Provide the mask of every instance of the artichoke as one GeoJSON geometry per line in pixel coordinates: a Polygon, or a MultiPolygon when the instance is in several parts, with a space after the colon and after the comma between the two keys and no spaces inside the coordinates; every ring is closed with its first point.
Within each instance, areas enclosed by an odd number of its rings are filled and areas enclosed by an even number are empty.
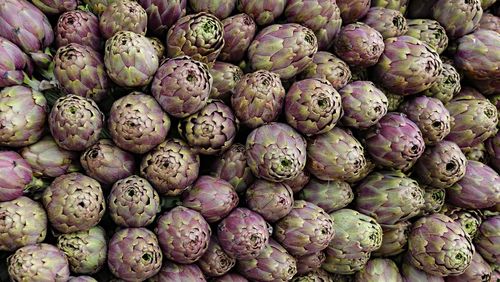
{"type": "Polygon", "coordinates": [[[233,268],[236,264],[236,260],[228,255],[224,251],[218,242],[216,237],[212,236],[209,243],[208,248],[204,255],[199,259],[197,263],[205,275],[212,277],[222,276],[233,268]]]}
{"type": "Polygon", "coordinates": [[[475,240],[475,245],[480,255],[486,260],[491,263],[496,264],[500,264],[500,256],[499,251],[497,247],[500,236],[500,216],[497,215],[489,218],[484,221],[480,226],[477,236],[475,240]]]}
{"type": "Polygon", "coordinates": [[[235,114],[242,123],[248,127],[252,128],[256,128],[264,124],[275,121],[281,113],[283,107],[285,95],[285,90],[281,82],[278,74],[265,70],[262,70],[244,75],[235,87],[234,93],[231,97],[231,104],[235,114]]]}
{"type": "Polygon", "coordinates": [[[410,0],[372,0],[371,2],[371,6],[374,7],[381,7],[398,11],[404,15],[405,14],[408,7],[410,0]]]}
{"type": "Polygon", "coordinates": [[[490,167],[480,162],[470,160],[467,162],[465,175],[463,178],[448,189],[447,202],[459,207],[473,209],[482,209],[492,207],[500,203],[500,175],[490,167]]]}
{"type": "Polygon", "coordinates": [[[247,160],[245,148],[244,144],[235,143],[230,147],[219,157],[213,163],[211,171],[213,176],[229,182],[234,188],[237,193],[243,193],[255,180],[250,168],[247,164],[247,160]]]}
{"type": "Polygon", "coordinates": [[[398,268],[395,262],[389,259],[376,258],[368,261],[366,265],[363,269],[356,273],[355,277],[355,281],[360,282],[382,281],[401,282],[403,281],[398,268]]]}
{"type": "Polygon", "coordinates": [[[383,234],[381,247],[372,253],[374,256],[381,257],[388,257],[397,255],[405,251],[407,247],[408,237],[409,233],[411,229],[411,222],[407,221],[400,221],[393,225],[386,225],[382,226],[383,234]]]}
{"type": "Polygon", "coordinates": [[[206,64],[194,60],[185,56],[169,59],[161,65],[153,80],[151,92],[163,109],[165,111],[174,117],[181,118],[187,117],[201,110],[207,103],[212,87],[213,79],[206,64]]]}
{"type": "Polygon", "coordinates": [[[350,182],[355,182],[359,176],[367,166],[367,162],[364,154],[364,150],[359,141],[343,129],[336,127],[329,131],[320,135],[316,135],[309,140],[307,144],[307,169],[317,178],[324,181],[333,180],[340,180],[350,182]]]}
{"type": "Polygon", "coordinates": [[[305,166],[306,160],[306,142],[304,138],[292,128],[286,124],[273,122],[253,130],[248,136],[246,142],[246,148],[247,164],[255,175],[260,178],[275,182],[279,182],[291,179],[298,175],[302,171],[305,166]]]}
{"type": "Polygon", "coordinates": [[[277,183],[259,179],[252,184],[246,191],[246,203],[249,209],[260,214],[267,222],[275,222],[290,213],[294,205],[293,192],[288,185],[281,183],[277,183]]]}
{"type": "Polygon", "coordinates": [[[285,116],[288,123],[290,125],[304,135],[312,135],[324,133],[332,129],[343,115],[343,111],[341,103],[341,97],[328,80],[315,78],[310,78],[295,82],[289,89],[285,98],[284,107],[285,116]]]}
{"type": "Polygon", "coordinates": [[[211,228],[201,214],[194,210],[182,206],[178,206],[162,215],[158,220],[155,228],[155,232],[158,237],[159,243],[166,258],[178,263],[186,264],[195,262],[207,251],[211,234],[211,228]]]}
{"type": "Polygon", "coordinates": [[[120,31],[130,31],[142,35],[146,35],[148,20],[146,12],[142,6],[135,1],[127,0],[121,1],[114,1],[108,5],[99,18],[99,27],[103,37],[107,39],[111,38],[116,33],[120,31]]]}
{"type": "Polygon", "coordinates": [[[426,272],[432,275],[439,276],[458,275],[464,272],[471,263],[472,258],[474,251],[474,247],[469,236],[465,232],[460,225],[447,216],[440,214],[433,214],[416,221],[409,236],[408,245],[408,258],[410,263],[417,268],[426,272]]]}
{"type": "Polygon", "coordinates": [[[480,226],[482,222],[482,213],[477,210],[467,210],[452,206],[448,205],[445,205],[440,212],[446,215],[456,222],[460,224],[464,230],[471,238],[475,238],[480,226]]]}
{"type": "Polygon", "coordinates": [[[238,11],[249,15],[255,20],[258,25],[267,25],[272,23],[284,12],[285,6],[287,1],[283,0],[270,0],[265,2],[263,1],[241,0],[237,2],[237,7],[238,11]]]}
{"type": "Polygon", "coordinates": [[[445,282],[444,278],[440,276],[435,276],[427,273],[421,270],[406,262],[402,264],[401,268],[401,272],[403,279],[404,282],[417,282],[421,281],[432,282],[445,282]]]}
{"type": "Polygon", "coordinates": [[[106,233],[102,227],[96,226],[84,231],[82,231],[60,235],[57,239],[57,247],[64,252],[69,262],[71,271],[75,273],[84,274],[92,274],[97,272],[106,263],[107,247],[106,233]]]}
{"type": "Polygon", "coordinates": [[[181,18],[169,29],[167,36],[167,51],[168,57],[172,58],[185,55],[189,56],[193,59],[211,66],[219,55],[225,43],[224,38],[224,30],[222,22],[213,15],[205,12],[188,15],[181,18]]]}
{"type": "Polygon", "coordinates": [[[486,29],[495,31],[498,33],[500,33],[500,18],[490,13],[484,13],[479,23],[479,29],[486,29]]]}
{"type": "Polygon", "coordinates": [[[456,276],[451,276],[446,278],[446,282],[474,281],[493,281],[495,280],[490,280],[492,272],[492,268],[490,266],[478,252],[475,252],[472,258],[471,264],[465,271],[463,274],[456,276]]]}
{"type": "Polygon", "coordinates": [[[224,30],[223,34],[225,43],[218,58],[223,61],[238,63],[242,60],[256,33],[257,28],[253,19],[248,15],[244,13],[241,13],[225,19],[222,22],[224,30]]]}
{"type": "Polygon", "coordinates": [[[27,87],[18,85],[20,86],[12,86],[3,88],[0,92],[0,145],[4,146],[19,147],[29,145],[37,142],[42,137],[45,127],[47,112],[47,101],[42,93],[27,87]]]}
{"type": "Polygon", "coordinates": [[[5,87],[22,84],[25,76],[26,75],[32,76],[31,75],[33,71],[33,66],[31,61],[29,57],[16,45],[10,41],[0,36],[0,54],[2,57],[2,63],[0,66],[0,87],[5,87]]]}
{"type": "Polygon", "coordinates": [[[244,74],[240,67],[227,63],[216,61],[214,65],[210,70],[210,74],[212,75],[213,79],[213,86],[210,94],[210,98],[217,99],[228,100],[234,93],[235,88],[239,81],[240,81],[244,74]]]}
{"type": "Polygon", "coordinates": [[[96,282],[98,281],[89,276],[79,276],[77,277],[70,277],[68,281],[69,282],[96,282]]]}
{"type": "Polygon", "coordinates": [[[335,235],[334,222],[325,211],[316,205],[302,200],[296,200],[290,213],[276,223],[274,227],[274,236],[277,242],[281,244],[289,252],[294,256],[301,256],[310,255],[321,251],[326,248],[335,235]]]}
{"type": "Polygon", "coordinates": [[[427,148],[417,162],[414,171],[419,180],[423,184],[438,188],[448,188],[460,180],[465,176],[467,161],[466,157],[455,143],[448,141],[442,141],[432,146],[427,148]]]}
{"type": "Polygon", "coordinates": [[[351,71],[346,63],[338,58],[334,55],[327,52],[321,51],[314,54],[312,62],[305,68],[303,72],[298,75],[299,79],[314,78],[325,79],[329,81],[333,87],[337,90],[339,90],[347,84],[351,80],[352,76],[351,71]]]}
{"type": "Polygon", "coordinates": [[[136,154],[142,154],[147,152],[165,140],[166,136],[170,129],[171,121],[167,114],[163,112],[159,104],[151,96],[138,92],[133,92],[128,95],[116,100],[111,107],[108,122],[109,131],[114,142],[118,147],[136,154]]]}
{"type": "Polygon", "coordinates": [[[217,231],[217,237],[220,245],[228,255],[239,260],[247,260],[255,258],[265,250],[268,244],[270,235],[267,224],[263,217],[256,213],[246,208],[236,208],[225,218],[218,224],[217,231]]]}
{"type": "Polygon", "coordinates": [[[119,226],[128,227],[144,227],[153,223],[157,214],[161,211],[160,198],[158,194],[147,180],[137,176],[133,175],[126,178],[119,180],[114,184],[108,197],[109,213],[114,222],[119,226]]]}
{"type": "Polygon", "coordinates": [[[206,12],[214,15],[220,19],[224,19],[230,16],[235,8],[236,4],[236,0],[217,0],[207,1],[189,0],[189,4],[193,11],[197,13],[200,12],[206,12]]]}
{"type": "Polygon", "coordinates": [[[497,133],[496,135],[491,138],[485,143],[488,154],[491,160],[490,161],[491,165],[496,171],[500,173],[500,133],[497,133]]]}
{"type": "Polygon", "coordinates": [[[439,212],[442,208],[445,202],[445,197],[446,193],[445,189],[441,188],[426,187],[425,186],[423,198],[424,196],[424,205],[421,211],[422,216],[423,215],[427,215],[439,212]]]}
{"type": "Polygon", "coordinates": [[[109,77],[118,85],[124,87],[138,87],[148,85],[151,81],[159,66],[159,59],[153,45],[145,36],[129,31],[117,31],[112,37],[107,40],[105,45],[104,62],[109,77]]]}
{"type": "Polygon", "coordinates": [[[308,184],[311,178],[310,173],[306,170],[302,170],[297,176],[293,178],[282,182],[290,187],[293,193],[297,193],[302,190],[305,186],[307,184],[308,184]]]}
{"type": "Polygon", "coordinates": [[[57,177],[52,183],[44,192],[42,197],[42,201],[48,215],[51,226],[61,233],[69,233],[87,230],[98,224],[104,214],[106,207],[102,190],[100,184],[95,180],[89,177],[79,173],[71,173],[57,177]]]}
{"type": "Polygon", "coordinates": [[[318,48],[317,39],[312,30],[298,24],[291,23],[285,24],[275,24],[262,29],[257,35],[249,47],[248,52],[249,62],[253,70],[268,70],[276,73],[283,79],[289,79],[301,72],[312,62],[312,59],[318,48]]]}
{"type": "Polygon", "coordinates": [[[369,9],[363,21],[366,24],[378,31],[382,36],[385,39],[392,37],[396,37],[404,35],[408,30],[408,25],[406,20],[403,14],[396,10],[392,9],[388,9],[380,7],[374,7],[369,9]]]}
{"type": "Polygon", "coordinates": [[[385,167],[403,170],[407,170],[411,168],[424,152],[425,146],[424,140],[421,132],[417,125],[403,114],[399,113],[389,113],[382,118],[379,123],[370,129],[365,136],[366,147],[368,152],[377,164],[385,167]]]}
{"type": "Polygon", "coordinates": [[[0,202],[0,251],[10,251],[12,252],[19,248],[27,245],[31,245],[43,242],[45,240],[47,232],[47,215],[41,204],[32,200],[27,197],[18,197],[20,198],[5,202],[0,202]]]}
{"type": "Polygon", "coordinates": [[[169,196],[175,196],[181,194],[184,190],[188,189],[193,182],[197,179],[200,167],[200,160],[198,155],[185,143],[178,139],[168,139],[159,145],[153,150],[143,157],[140,167],[140,175],[145,178],[155,187],[159,194],[169,196]]]}
{"type": "Polygon", "coordinates": [[[99,139],[102,130],[104,125],[104,115],[100,110],[96,103],[91,99],[75,95],[69,95],[61,97],[57,100],[51,110],[48,120],[49,129],[56,143],[64,149],[72,151],[82,151],[96,143],[99,139]]]}
{"type": "Polygon", "coordinates": [[[408,119],[412,120],[419,128],[426,145],[434,145],[442,140],[450,133],[451,123],[451,118],[450,114],[442,102],[435,98],[423,96],[419,96],[406,101],[400,107],[401,112],[407,115],[408,119]]]}
{"type": "Polygon", "coordinates": [[[418,39],[427,44],[431,47],[439,54],[443,53],[443,52],[448,46],[449,39],[446,34],[446,30],[437,21],[429,19],[412,19],[408,21],[408,29],[406,35],[418,39]]]}
{"type": "Polygon", "coordinates": [[[459,38],[477,29],[480,20],[483,14],[483,10],[481,6],[481,0],[437,0],[432,9],[432,17],[436,20],[445,28],[448,35],[451,39],[459,38]]]}
{"type": "Polygon", "coordinates": [[[418,93],[429,89],[437,80],[442,70],[442,63],[437,52],[423,42],[411,36],[401,36],[399,37],[389,38],[385,40],[385,49],[380,59],[374,68],[374,78],[384,87],[388,90],[396,94],[404,96],[418,93]]]}
{"type": "Polygon", "coordinates": [[[165,53],[166,49],[164,45],[160,39],[156,37],[148,37],[148,39],[152,45],[156,52],[160,62],[165,58],[165,53]]]}
{"type": "Polygon", "coordinates": [[[229,273],[222,276],[215,278],[210,281],[215,282],[248,282],[248,280],[242,276],[238,274],[234,273],[229,273]]]}
{"type": "Polygon", "coordinates": [[[84,0],[80,2],[82,2],[85,4],[86,4],[90,11],[91,11],[96,15],[98,16],[101,15],[108,5],[118,0],[84,0]]]}
{"type": "Polygon", "coordinates": [[[68,11],[75,10],[77,7],[78,1],[76,0],[32,0],[33,4],[39,9],[46,14],[57,14],[62,13],[68,11]]]}
{"type": "Polygon", "coordinates": [[[58,49],[54,59],[54,75],[63,93],[68,94],[73,94],[91,99],[97,102],[102,101],[108,95],[109,87],[108,76],[105,69],[103,61],[100,54],[88,46],[81,45],[77,43],[71,43],[58,49]]]}
{"type": "Polygon", "coordinates": [[[330,214],[334,224],[335,235],[328,246],[325,251],[327,256],[326,260],[322,266],[328,272],[340,274],[352,274],[362,269],[369,259],[371,252],[380,248],[382,243],[382,228],[374,219],[351,209],[341,209],[330,214]]]}
{"type": "Polygon", "coordinates": [[[146,10],[148,21],[148,31],[156,35],[161,37],[165,36],[169,28],[177,22],[177,20],[184,16],[186,13],[186,6],[187,0],[174,1],[162,0],[139,0],[138,3],[146,10]]]}
{"type": "Polygon", "coordinates": [[[198,112],[180,121],[178,127],[179,133],[196,152],[207,155],[213,155],[224,151],[232,145],[237,134],[239,122],[233,113],[232,109],[220,101],[213,101],[209,103],[198,112]]]}
{"type": "Polygon", "coordinates": [[[165,261],[159,273],[155,276],[150,279],[151,282],[161,282],[165,281],[178,282],[188,281],[197,282],[207,282],[200,268],[195,264],[177,264],[173,262],[169,261],[165,261]]]}
{"type": "Polygon", "coordinates": [[[256,258],[244,259],[238,261],[237,268],[240,274],[253,281],[290,281],[293,276],[297,273],[296,260],[279,244],[270,238],[269,244],[256,258]]]}
{"type": "Polygon", "coordinates": [[[183,206],[199,212],[205,219],[209,223],[214,223],[219,221],[228,215],[239,203],[239,198],[232,185],[228,182],[222,179],[204,175],[199,177],[190,189],[183,194],[182,199],[182,204],[183,206]]]}
{"type": "Polygon", "coordinates": [[[143,281],[155,275],[159,272],[162,265],[162,260],[163,256],[157,238],[154,233],[147,229],[143,228],[126,228],[120,230],[114,234],[109,243],[107,262],[110,270],[114,275],[121,279],[128,281],[143,281]]]}
{"type": "Polygon", "coordinates": [[[360,19],[364,17],[367,13],[370,7],[370,0],[336,0],[337,4],[340,8],[342,20],[344,24],[349,24],[355,22],[360,19]]]}
{"type": "Polygon", "coordinates": [[[14,151],[0,151],[0,202],[9,201],[14,200],[22,196],[24,192],[28,192],[34,189],[35,191],[43,185],[38,179],[34,178],[32,169],[29,163],[20,155],[14,151]]]}
{"type": "Polygon", "coordinates": [[[350,185],[346,182],[338,180],[323,181],[315,178],[312,178],[298,194],[298,198],[314,204],[318,206],[328,213],[344,208],[352,202],[355,197],[350,185]]]}
{"type": "Polygon", "coordinates": [[[322,272],[327,273],[320,269],[320,268],[326,258],[326,256],[324,252],[319,252],[317,253],[300,257],[296,257],[297,265],[297,274],[299,275],[303,275],[312,272],[322,272]]]}
{"type": "Polygon", "coordinates": [[[384,51],[384,43],[382,35],[376,30],[365,23],[358,22],[356,23],[348,24],[342,28],[336,38],[333,46],[336,54],[343,60],[352,67],[366,68],[375,65],[384,51]]]}
{"type": "Polygon", "coordinates": [[[65,282],[69,280],[70,272],[68,261],[64,253],[55,246],[43,243],[25,246],[19,249],[12,255],[7,258],[7,270],[12,281],[45,282],[43,281],[65,282]]]}
{"type": "Polygon", "coordinates": [[[55,40],[57,49],[69,44],[74,43],[92,48],[93,50],[100,51],[103,46],[101,35],[99,28],[99,22],[97,17],[92,13],[80,10],[74,10],[63,13],[59,18],[56,25],[55,30],[56,37],[55,40]]]}
{"type": "Polygon", "coordinates": [[[444,104],[448,103],[450,101],[460,92],[462,88],[460,82],[460,75],[457,71],[452,65],[443,62],[443,68],[441,73],[435,83],[428,89],[421,93],[424,95],[438,99],[444,104]]]}
{"type": "Polygon", "coordinates": [[[376,124],[381,118],[387,114],[388,108],[388,100],[384,93],[380,90],[370,81],[353,81],[342,88],[339,92],[342,98],[342,105],[344,112],[342,119],[342,124],[349,127],[365,129],[376,124]]]}

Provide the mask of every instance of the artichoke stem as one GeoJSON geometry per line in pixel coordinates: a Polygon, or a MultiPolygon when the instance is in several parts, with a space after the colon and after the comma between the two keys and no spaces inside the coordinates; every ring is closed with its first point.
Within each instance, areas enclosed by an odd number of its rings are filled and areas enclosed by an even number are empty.
{"type": "Polygon", "coordinates": [[[173,208],[182,204],[182,202],[179,195],[174,197],[162,197],[161,200],[161,206],[162,210],[169,210],[173,208]]]}

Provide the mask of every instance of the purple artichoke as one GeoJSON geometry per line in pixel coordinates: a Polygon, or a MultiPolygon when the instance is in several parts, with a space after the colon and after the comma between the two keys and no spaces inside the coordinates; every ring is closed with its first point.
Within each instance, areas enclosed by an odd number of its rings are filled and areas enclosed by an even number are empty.
{"type": "Polygon", "coordinates": [[[475,240],[475,245],[478,251],[484,259],[491,263],[496,264],[500,264],[500,254],[498,248],[495,246],[498,246],[498,241],[500,238],[500,216],[497,215],[484,220],[479,229],[478,234],[475,240]]]}
{"type": "Polygon", "coordinates": [[[491,166],[497,170],[500,174],[500,133],[497,133],[497,134],[488,140],[487,140],[486,144],[486,148],[489,155],[490,159],[491,166]]]}
{"type": "Polygon", "coordinates": [[[401,269],[401,273],[403,278],[403,282],[417,282],[421,281],[432,282],[445,282],[445,281],[444,277],[431,275],[415,267],[409,263],[406,262],[402,264],[401,269]]]}
{"type": "Polygon", "coordinates": [[[235,8],[237,0],[215,0],[207,1],[189,0],[190,7],[192,8],[193,12],[206,12],[214,15],[221,20],[226,18],[230,16],[235,8]]]}
{"type": "Polygon", "coordinates": [[[0,151],[0,175],[2,176],[0,179],[0,202],[9,201],[14,200],[22,196],[25,191],[28,192],[29,190],[38,188],[40,180],[34,178],[32,169],[28,162],[20,155],[14,151],[0,151]]]}
{"type": "Polygon", "coordinates": [[[446,29],[448,36],[452,39],[459,38],[473,31],[478,28],[479,22],[483,14],[483,10],[481,6],[481,0],[437,0],[432,9],[432,17],[436,20],[446,29]]]}
{"type": "Polygon", "coordinates": [[[492,268],[490,266],[481,255],[477,252],[475,252],[472,258],[471,264],[465,271],[465,272],[460,275],[456,276],[450,276],[446,278],[446,282],[451,282],[472,281],[493,281],[495,280],[490,280],[492,272],[492,268]]]}
{"type": "Polygon", "coordinates": [[[236,264],[236,260],[228,255],[224,251],[218,242],[216,236],[212,236],[209,243],[207,251],[204,254],[197,262],[198,265],[201,269],[205,275],[212,277],[222,276],[233,268],[236,264]]]}
{"type": "Polygon", "coordinates": [[[186,281],[195,282],[207,282],[200,268],[195,264],[179,264],[169,261],[165,261],[159,273],[155,276],[149,279],[152,282],[161,282],[165,281],[174,282],[182,282],[186,281]]]}
{"type": "Polygon", "coordinates": [[[373,256],[386,257],[397,255],[405,251],[407,246],[408,238],[409,233],[411,229],[411,222],[407,221],[400,221],[393,225],[386,225],[382,226],[383,234],[382,243],[381,247],[373,252],[373,256]]]}
{"type": "Polygon", "coordinates": [[[340,8],[342,20],[344,24],[349,24],[355,22],[360,19],[364,17],[368,11],[370,7],[370,0],[336,0],[337,4],[340,8]]]}
{"type": "Polygon", "coordinates": [[[457,71],[452,65],[443,62],[443,68],[441,73],[435,83],[428,89],[421,93],[424,95],[438,99],[444,104],[448,103],[450,101],[461,91],[462,87],[460,83],[461,76],[457,71]]]}
{"type": "Polygon", "coordinates": [[[471,238],[475,238],[478,232],[480,226],[482,222],[483,213],[479,210],[468,210],[446,204],[442,208],[439,213],[442,213],[449,217],[456,222],[458,222],[466,232],[471,238]]]}
{"type": "Polygon", "coordinates": [[[354,194],[348,182],[337,180],[324,181],[314,178],[312,178],[309,182],[298,194],[298,198],[314,204],[318,206],[328,213],[344,208],[352,202],[354,198],[354,194]]]}
{"type": "Polygon", "coordinates": [[[250,186],[246,191],[246,203],[249,209],[260,214],[267,222],[275,222],[288,214],[292,209],[294,203],[292,190],[285,184],[281,183],[277,183],[259,179],[250,186]]]}
{"type": "Polygon", "coordinates": [[[0,53],[2,57],[2,64],[0,64],[0,87],[5,87],[22,84],[26,74],[31,76],[33,70],[33,66],[30,59],[18,46],[6,39],[0,36],[0,53]]]}
{"type": "Polygon", "coordinates": [[[58,19],[55,29],[56,39],[55,37],[57,49],[71,43],[76,43],[85,46],[87,46],[97,51],[101,50],[103,46],[101,35],[99,28],[99,22],[97,17],[92,13],[80,10],[64,12],[58,19]]]}
{"type": "Polygon", "coordinates": [[[403,14],[397,10],[378,7],[370,8],[363,21],[366,24],[378,31],[382,36],[385,39],[392,37],[396,37],[404,35],[408,29],[408,25],[406,20],[403,14]]]}
{"type": "Polygon", "coordinates": [[[300,257],[296,257],[297,265],[297,273],[298,275],[302,275],[315,271],[321,271],[320,268],[322,264],[325,260],[326,256],[324,252],[319,252],[317,253],[300,257]]]}
{"type": "Polygon", "coordinates": [[[439,54],[443,53],[448,46],[449,40],[446,34],[446,30],[437,21],[429,19],[413,19],[408,21],[408,30],[405,35],[411,36],[422,41],[427,44],[431,47],[439,54]]]}
{"type": "Polygon", "coordinates": [[[490,13],[484,13],[479,23],[479,29],[486,29],[495,31],[498,33],[500,33],[500,18],[490,13]]]}
{"type": "Polygon", "coordinates": [[[248,282],[248,280],[242,276],[238,274],[234,273],[229,273],[222,276],[215,278],[210,281],[215,282],[248,282]]]}
{"type": "Polygon", "coordinates": [[[145,9],[147,14],[148,20],[148,31],[149,31],[158,36],[165,36],[169,28],[177,22],[177,20],[184,16],[186,13],[186,4],[187,0],[172,1],[166,0],[139,0],[140,5],[145,9]]]}
{"type": "Polygon", "coordinates": [[[135,1],[125,0],[121,1],[114,1],[108,5],[104,11],[99,17],[99,27],[103,37],[106,39],[110,38],[119,31],[130,31],[144,36],[146,33],[148,21],[147,14],[143,7],[135,1]]]}
{"type": "Polygon", "coordinates": [[[310,173],[306,170],[302,170],[297,176],[291,179],[283,181],[282,183],[288,185],[292,191],[293,193],[297,193],[302,190],[305,186],[310,180],[310,173]]]}
{"type": "Polygon", "coordinates": [[[242,78],[244,74],[240,67],[227,63],[216,61],[214,65],[210,70],[210,74],[212,75],[213,79],[213,86],[210,94],[210,98],[217,99],[228,100],[234,94],[235,88],[238,83],[242,78]]]}
{"type": "Polygon", "coordinates": [[[386,281],[401,282],[403,281],[397,265],[393,260],[389,259],[376,258],[368,261],[366,265],[363,269],[356,273],[354,280],[360,282],[381,281],[386,281]]]}
{"type": "Polygon", "coordinates": [[[314,54],[312,63],[301,73],[299,74],[299,78],[303,79],[308,78],[317,78],[324,79],[328,80],[335,89],[339,90],[343,87],[350,81],[352,77],[351,72],[348,65],[343,61],[338,58],[334,55],[327,52],[321,51],[314,54]]]}
{"type": "Polygon", "coordinates": [[[225,19],[222,22],[224,29],[224,39],[225,43],[219,57],[220,60],[234,63],[238,63],[242,60],[256,33],[257,28],[253,19],[248,15],[244,13],[241,13],[225,19]]]}
{"type": "Polygon", "coordinates": [[[234,188],[237,193],[243,193],[254,181],[254,177],[249,166],[247,164],[247,160],[245,148],[245,145],[237,143],[231,146],[224,154],[216,159],[211,169],[213,176],[228,181],[234,188]]]}
{"type": "Polygon", "coordinates": [[[162,250],[165,257],[175,262],[184,264],[195,263],[207,251],[211,234],[211,228],[201,214],[194,210],[182,206],[178,206],[162,215],[158,220],[155,229],[162,250]]]}
{"type": "Polygon", "coordinates": [[[381,7],[398,11],[404,15],[405,14],[408,7],[410,0],[372,0],[371,2],[371,6],[374,7],[381,7]]]}
{"type": "Polygon", "coordinates": [[[74,10],[77,8],[78,2],[77,0],[32,0],[33,4],[44,13],[47,14],[57,14],[62,13],[68,11],[74,10]]]}
{"type": "Polygon", "coordinates": [[[267,25],[272,23],[284,12],[285,6],[287,1],[283,0],[254,1],[250,0],[241,0],[237,2],[237,7],[238,11],[249,15],[255,20],[258,25],[267,25]]]}

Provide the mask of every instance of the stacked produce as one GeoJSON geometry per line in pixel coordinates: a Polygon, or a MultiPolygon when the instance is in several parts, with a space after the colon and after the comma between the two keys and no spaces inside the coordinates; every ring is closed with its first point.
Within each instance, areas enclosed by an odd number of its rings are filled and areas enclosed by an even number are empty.
{"type": "Polygon", "coordinates": [[[123,0],[0,0],[0,281],[70,281],[246,282],[314,281],[399,282],[499,282],[500,275],[500,0],[123,0]]]}

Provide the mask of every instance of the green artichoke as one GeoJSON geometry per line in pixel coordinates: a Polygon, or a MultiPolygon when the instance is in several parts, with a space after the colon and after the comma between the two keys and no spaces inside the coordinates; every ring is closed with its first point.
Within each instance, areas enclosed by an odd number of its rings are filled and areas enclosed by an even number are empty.
{"type": "Polygon", "coordinates": [[[75,273],[84,274],[93,274],[100,270],[106,261],[107,249],[107,241],[106,234],[103,228],[98,225],[87,230],[60,235],[57,239],[57,247],[64,252],[68,259],[71,271],[75,273]]]}
{"type": "Polygon", "coordinates": [[[257,29],[256,24],[250,16],[244,13],[241,13],[225,19],[222,22],[224,29],[224,34],[223,34],[225,43],[218,58],[223,61],[234,63],[238,63],[244,59],[245,54],[255,35],[257,29]]]}
{"type": "Polygon", "coordinates": [[[217,99],[228,100],[234,93],[235,88],[239,81],[240,81],[244,74],[241,68],[235,65],[228,63],[216,61],[212,68],[211,67],[210,72],[213,78],[213,86],[210,94],[210,98],[217,99]]]}
{"type": "Polygon", "coordinates": [[[208,245],[208,249],[204,254],[197,262],[198,266],[200,267],[204,274],[210,277],[215,277],[224,275],[234,267],[236,263],[235,259],[226,254],[218,242],[216,236],[212,236],[208,245]]]}
{"type": "Polygon", "coordinates": [[[335,89],[339,90],[347,84],[351,80],[352,76],[351,71],[346,63],[338,58],[334,55],[328,52],[321,51],[314,54],[312,62],[297,76],[301,79],[312,78],[317,78],[324,79],[328,80],[335,89]]]}
{"type": "Polygon", "coordinates": [[[443,69],[441,73],[435,83],[428,89],[421,93],[424,95],[438,99],[444,104],[446,104],[450,101],[460,92],[462,88],[460,82],[460,75],[457,71],[452,65],[443,62],[443,69]]]}
{"type": "Polygon", "coordinates": [[[459,38],[477,29],[480,20],[483,14],[483,10],[481,6],[481,0],[437,0],[432,9],[432,17],[436,20],[445,28],[450,39],[454,39],[459,38]]]}
{"type": "Polygon", "coordinates": [[[105,39],[109,39],[116,33],[120,31],[130,31],[144,36],[146,33],[148,21],[147,15],[145,10],[137,1],[125,0],[120,1],[114,1],[107,6],[99,17],[99,27],[102,35],[105,39]]]}
{"type": "Polygon", "coordinates": [[[442,188],[426,187],[424,187],[424,205],[422,209],[421,210],[421,214],[423,215],[427,215],[439,212],[442,208],[445,202],[445,200],[446,190],[442,188]]]}
{"type": "Polygon", "coordinates": [[[404,15],[405,14],[409,4],[410,0],[372,0],[371,2],[371,6],[374,7],[381,7],[389,9],[397,10],[398,11],[404,15]]]}
{"type": "Polygon", "coordinates": [[[364,17],[368,11],[370,7],[371,1],[369,0],[336,0],[337,4],[341,10],[341,14],[342,20],[344,24],[349,24],[355,22],[360,19],[364,17]]]}
{"type": "Polygon", "coordinates": [[[397,255],[403,252],[407,249],[408,236],[410,232],[412,223],[408,221],[400,221],[393,225],[386,225],[382,226],[383,234],[382,243],[381,247],[373,252],[373,256],[380,257],[388,257],[397,255]]]}
{"type": "Polygon", "coordinates": [[[445,279],[448,282],[475,281],[495,281],[490,279],[492,275],[492,269],[489,264],[485,260],[478,252],[475,252],[472,258],[471,265],[467,268],[463,274],[456,276],[450,276],[445,279]]]}
{"type": "Polygon", "coordinates": [[[355,197],[350,185],[346,182],[338,180],[323,181],[315,178],[312,178],[298,194],[298,199],[305,200],[318,206],[328,213],[344,208],[352,202],[355,197]]]}
{"type": "Polygon", "coordinates": [[[403,14],[397,10],[384,8],[380,7],[373,7],[368,10],[366,15],[363,20],[363,22],[378,31],[382,36],[385,39],[392,37],[396,37],[404,35],[408,30],[408,25],[406,20],[403,14]]]}
{"type": "Polygon", "coordinates": [[[485,259],[489,262],[497,265],[500,264],[500,256],[499,251],[497,247],[500,236],[500,216],[496,215],[485,220],[483,222],[480,226],[477,237],[474,242],[477,250],[482,256],[485,259]]]}
{"type": "Polygon", "coordinates": [[[235,143],[230,147],[219,157],[213,163],[211,171],[213,176],[214,176],[227,181],[233,186],[236,192],[240,194],[245,192],[248,187],[254,182],[254,177],[249,166],[247,164],[247,160],[245,148],[244,144],[235,143]]]}
{"type": "Polygon", "coordinates": [[[267,25],[272,23],[284,12],[285,6],[287,1],[283,0],[270,0],[265,2],[263,1],[241,0],[237,2],[237,7],[238,11],[242,12],[251,16],[255,20],[257,24],[262,26],[267,25]]]}
{"type": "Polygon", "coordinates": [[[395,262],[389,259],[376,258],[368,261],[366,265],[363,269],[356,273],[355,278],[354,278],[356,282],[365,282],[380,281],[403,282],[402,278],[398,268],[395,262]]]}
{"type": "Polygon", "coordinates": [[[465,231],[471,238],[475,238],[478,232],[480,226],[482,222],[482,213],[478,210],[468,210],[448,205],[445,205],[440,212],[446,215],[456,222],[460,224],[465,231]]]}
{"type": "MultiPolygon", "coordinates": [[[[290,281],[295,282],[343,282],[343,280],[338,280],[327,272],[321,269],[316,269],[314,270],[309,272],[303,273],[299,273],[290,281]]],[[[296,266],[300,267],[300,261],[298,261],[296,266]]]]}
{"type": "Polygon", "coordinates": [[[408,22],[408,30],[405,35],[411,36],[422,41],[427,44],[431,47],[439,54],[443,53],[447,49],[449,40],[446,34],[446,30],[437,21],[429,19],[409,19],[408,22]]]}
{"type": "Polygon", "coordinates": [[[246,191],[246,203],[248,208],[260,214],[267,222],[275,222],[289,214],[292,209],[294,204],[293,193],[289,186],[283,183],[279,183],[258,179],[246,191]]]}

